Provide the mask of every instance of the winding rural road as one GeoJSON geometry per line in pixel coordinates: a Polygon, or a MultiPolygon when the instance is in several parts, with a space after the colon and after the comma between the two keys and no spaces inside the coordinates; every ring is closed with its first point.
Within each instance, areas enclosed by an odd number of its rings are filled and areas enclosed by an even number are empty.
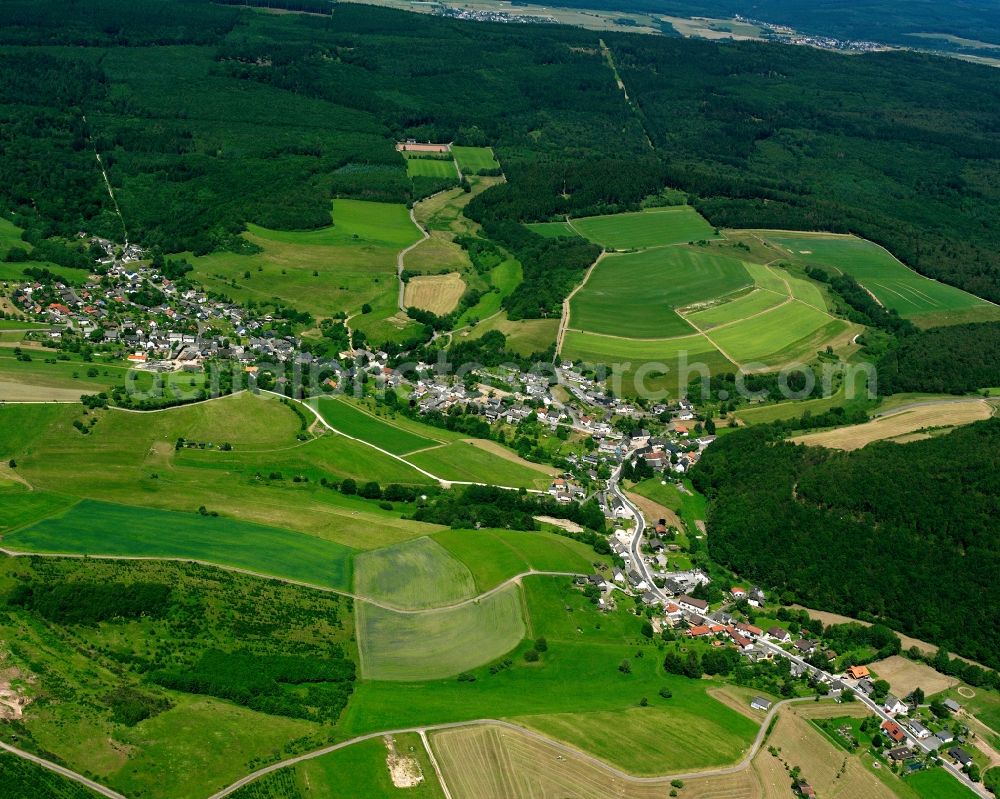
{"type": "Polygon", "coordinates": [[[60,765],[0,741],[0,750],[4,751],[24,759],[82,785],[97,793],[110,799],[127,799],[122,795],[91,780],[84,776],[60,765]]]}

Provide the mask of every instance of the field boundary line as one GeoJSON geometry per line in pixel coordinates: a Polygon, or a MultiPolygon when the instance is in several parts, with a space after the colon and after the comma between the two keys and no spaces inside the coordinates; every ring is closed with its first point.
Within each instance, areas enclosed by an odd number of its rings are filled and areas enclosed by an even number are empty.
{"type": "MultiPolygon", "coordinates": [[[[345,401],[344,404],[351,408],[360,412],[378,421],[402,432],[421,437],[431,441],[436,441],[441,445],[452,443],[433,437],[434,436],[416,433],[401,426],[376,415],[366,408],[354,405],[345,401]]],[[[330,397],[335,401],[341,401],[337,396],[330,397]]],[[[413,452],[403,453],[407,455],[413,454],[413,452]]]]}
{"type": "MultiPolygon", "coordinates": [[[[455,485],[467,485],[490,486],[494,484],[473,481],[447,480],[436,475],[408,461],[404,457],[390,452],[366,440],[349,435],[336,428],[324,419],[314,407],[303,400],[288,398],[310,410],[320,422],[324,426],[336,434],[369,447],[412,468],[427,477],[439,483],[442,488],[449,488],[455,485]]],[[[519,488],[508,486],[496,485],[495,487],[506,490],[519,491],[519,488]]],[[[548,492],[530,488],[525,490],[529,493],[544,494],[548,492]]],[[[268,390],[261,391],[280,397],[284,396],[268,390]]]]}
{"type": "Polygon", "coordinates": [[[487,591],[449,604],[423,608],[406,608],[372,597],[357,594],[351,591],[317,584],[282,576],[197,558],[176,556],[92,554],[87,553],[26,551],[0,546],[0,554],[14,558],[43,558],[85,560],[181,563],[198,565],[331,594],[335,594],[391,612],[406,615],[415,615],[455,610],[468,605],[475,604],[496,594],[513,584],[521,591],[521,581],[524,577],[537,576],[564,577],[583,577],[581,572],[536,570],[532,569],[512,576],[487,591]]]}
{"type": "Polygon", "coordinates": [[[109,799],[126,799],[126,797],[70,769],[43,758],[20,749],[0,740],[0,749],[37,765],[47,770],[78,783],[109,799]]]}
{"type": "Polygon", "coordinates": [[[441,768],[431,747],[427,734],[425,730],[420,730],[418,733],[441,788],[445,799],[452,799],[452,797],[441,768]]]}
{"type": "Polygon", "coordinates": [[[255,780],[279,770],[330,754],[350,746],[387,735],[417,734],[479,726],[494,726],[512,730],[535,740],[541,741],[573,756],[578,757],[609,772],[616,777],[632,783],[653,785],[666,784],[675,779],[690,780],[738,773],[750,767],[753,759],[763,743],[771,720],[781,708],[795,702],[814,701],[814,697],[800,697],[780,701],[774,704],[762,721],[756,737],[742,760],[731,766],[680,774],[668,774],[660,776],[634,776],[582,750],[529,728],[508,721],[497,719],[481,719],[425,725],[368,733],[266,766],[244,777],[206,799],[222,799],[255,780]]]}

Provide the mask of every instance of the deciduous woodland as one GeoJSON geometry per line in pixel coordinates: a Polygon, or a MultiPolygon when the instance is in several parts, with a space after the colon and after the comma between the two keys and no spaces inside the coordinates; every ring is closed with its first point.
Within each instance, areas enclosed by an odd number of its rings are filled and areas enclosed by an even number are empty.
{"type": "Polygon", "coordinates": [[[898,628],[996,668],[1000,663],[1000,616],[995,602],[986,601],[1000,571],[1000,554],[995,529],[1000,490],[1000,420],[991,420],[960,428],[946,436],[901,445],[877,442],[850,454],[776,441],[766,426],[726,436],[710,448],[693,473],[694,483],[710,497],[709,514],[713,556],[748,577],[791,592],[802,601],[850,615],[873,614],[890,621],[898,628]]]}
{"type": "MultiPolygon", "coordinates": [[[[525,258],[526,287],[506,300],[515,316],[549,314],[573,281],[558,276],[544,292],[536,273],[557,260],[505,224],[629,209],[668,181],[688,193],[716,226],[799,228],[855,232],[875,240],[920,271],[993,300],[1000,299],[1000,235],[992,223],[1000,210],[995,154],[1000,148],[1000,76],[986,67],[908,53],[881,53],[851,58],[799,48],[617,35],[604,37],[635,105],[629,105],[615,85],[593,32],[556,26],[477,25],[347,4],[336,6],[330,16],[260,14],[188,0],[169,15],[153,0],[100,3],[113,25],[61,3],[8,2],[1,42],[21,48],[0,50],[0,109],[5,133],[0,169],[0,195],[35,241],[53,233],[72,234],[82,227],[120,239],[122,224],[92,163],[95,149],[102,156],[132,239],[174,251],[239,247],[235,235],[248,222],[290,230],[329,224],[329,195],[391,200],[412,200],[415,189],[391,143],[400,136],[494,146],[509,181],[471,202],[468,214],[525,258]],[[52,50],[54,44],[84,46],[75,50],[52,50]]],[[[563,238],[555,243],[575,265],[580,243],[563,238]]]]}

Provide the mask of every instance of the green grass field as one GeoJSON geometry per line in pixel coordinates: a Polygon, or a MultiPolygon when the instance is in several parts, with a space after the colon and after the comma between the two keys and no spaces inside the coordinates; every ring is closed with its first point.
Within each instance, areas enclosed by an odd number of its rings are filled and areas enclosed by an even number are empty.
{"type": "Polygon", "coordinates": [[[438,445],[440,441],[419,435],[377,418],[339,398],[333,397],[322,397],[312,401],[313,405],[327,422],[340,431],[347,435],[362,439],[395,454],[400,455],[438,445]]]}
{"type": "Polygon", "coordinates": [[[457,181],[457,171],[454,161],[450,159],[420,158],[411,156],[406,158],[407,175],[411,177],[427,177],[449,179],[457,181]]]}
{"type": "Polygon", "coordinates": [[[477,594],[477,585],[472,573],[466,565],[439,543],[429,538],[420,538],[391,547],[371,551],[358,555],[354,562],[354,592],[360,596],[376,599],[399,608],[418,609],[449,605],[477,594]]]}
{"type": "Polygon", "coordinates": [[[799,342],[803,342],[802,357],[814,356],[817,346],[808,345],[816,331],[824,331],[821,339],[833,338],[837,333],[847,329],[849,323],[843,320],[834,319],[825,312],[799,302],[789,302],[757,316],[711,331],[708,335],[721,349],[742,364],[757,362],[770,364],[781,362],[785,354],[799,342]],[[825,330],[828,325],[832,325],[829,331],[825,330]]]}
{"type": "Polygon", "coordinates": [[[728,301],[685,315],[688,319],[700,328],[706,330],[722,325],[729,324],[777,306],[785,300],[785,296],[771,291],[757,288],[752,290],[748,293],[739,295],[728,301]]]}
{"type": "Polygon", "coordinates": [[[529,637],[545,636],[549,647],[537,663],[527,663],[516,653],[511,655],[511,665],[492,674],[486,666],[475,669],[476,682],[433,679],[420,682],[367,681],[360,683],[342,722],[346,735],[387,727],[481,718],[504,718],[550,732],[574,744],[594,748],[595,754],[636,771],[663,773],[674,769],[695,768],[735,762],[756,733],[756,724],[707,695],[706,689],[716,684],[712,680],[694,681],[662,672],[662,654],[639,633],[642,621],[623,607],[609,613],[600,613],[568,579],[534,576],[523,581],[530,622],[529,637]],[[634,727],[650,735],[636,735],[636,753],[630,753],[622,743],[623,730],[634,727]],[[629,675],[617,670],[620,660],[628,658],[633,668],[629,675]],[[673,691],[673,698],[664,701],[657,693],[665,685],[673,691]],[[699,746],[684,745],[684,729],[699,746]],[[637,707],[643,695],[649,699],[649,708],[637,707]]]}
{"type": "Polygon", "coordinates": [[[541,236],[548,238],[569,237],[576,237],[580,235],[570,224],[564,221],[558,221],[557,222],[531,223],[525,226],[541,236]]]}
{"type": "Polygon", "coordinates": [[[427,485],[432,481],[408,465],[363,444],[332,433],[299,442],[300,418],[273,396],[244,393],[214,401],[145,414],[109,410],[84,413],[79,405],[0,407],[0,450],[17,460],[17,473],[39,491],[191,513],[202,505],[225,516],[301,532],[363,549],[386,546],[436,531],[438,527],[400,518],[400,510],[387,511],[372,503],[319,485],[322,478],[427,485]],[[214,442],[214,448],[175,449],[178,437],[201,443],[214,442]],[[85,436],[72,426],[72,421],[97,422],[85,436]],[[231,443],[232,451],[222,451],[222,443],[231,443]]]}
{"type": "Polygon", "coordinates": [[[515,488],[547,488],[552,478],[546,472],[535,468],[527,462],[503,458],[467,441],[455,441],[443,446],[415,453],[407,457],[408,461],[445,480],[489,483],[515,488]]]}
{"type": "MultiPolygon", "coordinates": [[[[543,352],[555,342],[559,325],[559,318],[537,319],[509,320],[506,311],[500,311],[477,325],[468,332],[468,337],[475,339],[492,330],[498,330],[507,337],[507,348],[526,357],[543,352]]],[[[460,341],[464,334],[458,334],[455,340],[460,341]]],[[[520,274],[520,265],[518,265],[518,277],[520,274]]]]}
{"type": "Polygon", "coordinates": [[[11,481],[4,481],[0,486],[0,534],[32,523],[65,511],[78,502],[77,498],[46,491],[31,491],[21,484],[11,481]]]}
{"type": "Polygon", "coordinates": [[[395,313],[396,290],[395,261],[397,252],[420,239],[420,235],[404,205],[355,200],[337,199],[332,202],[332,225],[309,231],[280,231],[249,224],[244,237],[264,250],[250,256],[221,251],[200,257],[184,254],[195,268],[192,275],[209,289],[219,291],[239,301],[268,301],[276,299],[319,316],[328,316],[335,311],[358,313],[365,302],[375,309],[365,321],[382,320],[395,313]]]}
{"type": "Polygon", "coordinates": [[[606,558],[595,553],[593,549],[581,543],[553,533],[481,529],[477,530],[445,530],[433,535],[434,540],[467,566],[474,577],[476,588],[483,593],[515,575],[531,570],[592,573],[594,562],[605,562],[606,558]]]}
{"type": "Polygon", "coordinates": [[[716,238],[715,230],[699,213],[689,206],[678,206],[665,208],[652,208],[638,212],[581,218],[572,220],[572,227],[585,237],[607,249],[640,249],[716,238]]]}
{"type": "Polygon", "coordinates": [[[362,676],[369,680],[412,681],[445,678],[476,667],[501,656],[517,646],[525,634],[519,586],[511,585],[483,599],[453,609],[431,610],[408,614],[397,613],[360,601],[356,603],[358,643],[362,676]]]}
{"type": "Polygon", "coordinates": [[[489,284],[492,290],[485,293],[475,305],[467,309],[459,318],[456,327],[462,327],[471,323],[472,319],[483,320],[499,312],[504,298],[511,294],[524,277],[521,264],[513,258],[508,258],[490,271],[488,277],[489,284]]]}
{"type": "Polygon", "coordinates": [[[976,795],[941,768],[924,769],[903,779],[904,784],[912,789],[923,799],[971,799],[976,795]]]}
{"type": "Polygon", "coordinates": [[[492,148],[488,147],[475,147],[453,146],[452,153],[462,172],[466,174],[474,174],[480,170],[500,169],[500,165],[494,155],[492,148]]]}
{"type": "Polygon", "coordinates": [[[692,328],[673,309],[718,297],[751,285],[752,281],[743,265],[737,260],[691,249],[672,247],[604,258],[593,270],[587,282],[574,296],[571,302],[570,326],[575,329],[634,338],[663,338],[691,334],[692,328]]]}
{"type": "Polygon", "coordinates": [[[363,742],[299,765],[295,768],[298,793],[293,794],[283,790],[270,795],[250,794],[245,799],[306,799],[312,797],[341,797],[355,799],[392,799],[401,795],[415,799],[438,799],[444,795],[419,736],[414,733],[394,735],[394,744],[398,755],[416,758],[424,778],[418,785],[403,789],[393,785],[386,763],[387,747],[381,738],[363,742]]]}
{"type": "Polygon", "coordinates": [[[994,318],[1000,318],[1000,309],[964,291],[925,277],[907,267],[885,250],[872,242],[847,236],[797,236],[776,234],[768,236],[769,240],[784,248],[796,259],[825,268],[834,273],[845,272],[853,276],[885,306],[899,312],[902,316],[918,318],[924,314],[934,314],[940,323],[950,315],[954,323],[964,321],[964,311],[988,312],[991,307],[996,309],[994,318]]]}
{"type": "Polygon", "coordinates": [[[617,363],[616,394],[632,396],[649,391],[664,391],[674,397],[700,374],[698,365],[702,365],[711,373],[733,372],[736,368],[701,334],[684,337],[659,340],[649,339],[635,339],[601,336],[570,330],[565,336],[561,356],[571,360],[580,359],[587,363],[608,366],[609,370],[617,363]]]}
{"type": "Polygon", "coordinates": [[[334,542],[286,530],[224,518],[120,505],[84,499],[66,511],[4,536],[4,544],[16,550],[27,551],[197,559],[342,590],[349,590],[351,579],[351,549],[334,542]]]}

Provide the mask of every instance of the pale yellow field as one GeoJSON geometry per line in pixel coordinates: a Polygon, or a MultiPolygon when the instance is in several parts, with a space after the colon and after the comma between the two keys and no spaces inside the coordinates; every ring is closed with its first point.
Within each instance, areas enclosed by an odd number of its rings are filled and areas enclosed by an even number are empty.
{"type": "Polygon", "coordinates": [[[906,436],[926,428],[941,428],[967,424],[988,418],[993,414],[994,406],[985,400],[946,401],[913,408],[882,416],[862,424],[794,437],[792,441],[813,446],[821,446],[849,451],[860,448],[874,441],[906,436]]]}
{"type": "Polygon", "coordinates": [[[458,273],[450,273],[441,275],[424,275],[411,278],[406,285],[404,300],[406,306],[419,308],[443,316],[454,310],[466,289],[466,285],[458,273]]]}
{"type": "MultiPolygon", "coordinates": [[[[787,708],[780,712],[778,721],[765,747],[761,748],[753,760],[753,768],[760,781],[764,799],[786,799],[792,795],[790,788],[791,781],[785,768],[800,767],[802,777],[815,789],[816,795],[828,799],[894,799],[895,794],[873,774],[859,757],[838,748],[802,716],[799,709],[787,708]],[[769,746],[780,750],[777,757],[770,753],[769,746]]],[[[848,715],[841,706],[832,706],[841,712],[835,715],[848,715]]]]}
{"type": "Polygon", "coordinates": [[[892,690],[897,696],[904,697],[919,686],[929,696],[958,684],[958,680],[942,674],[927,665],[909,660],[901,656],[897,655],[870,664],[870,668],[881,678],[889,682],[892,690]]]}
{"type": "Polygon", "coordinates": [[[69,389],[44,385],[21,383],[13,381],[0,380],[0,401],[21,402],[77,402],[82,395],[88,392],[86,387],[80,390],[69,389]]]}
{"type": "MultiPolygon", "coordinates": [[[[598,799],[625,797],[629,799],[665,799],[670,794],[669,776],[653,781],[624,778],[600,764],[557,745],[518,731],[494,725],[483,725],[432,733],[431,742],[453,799],[598,799]]],[[[739,774],[685,781],[682,795],[690,799],[762,799],[751,769],[747,769],[739,774]]]]}

